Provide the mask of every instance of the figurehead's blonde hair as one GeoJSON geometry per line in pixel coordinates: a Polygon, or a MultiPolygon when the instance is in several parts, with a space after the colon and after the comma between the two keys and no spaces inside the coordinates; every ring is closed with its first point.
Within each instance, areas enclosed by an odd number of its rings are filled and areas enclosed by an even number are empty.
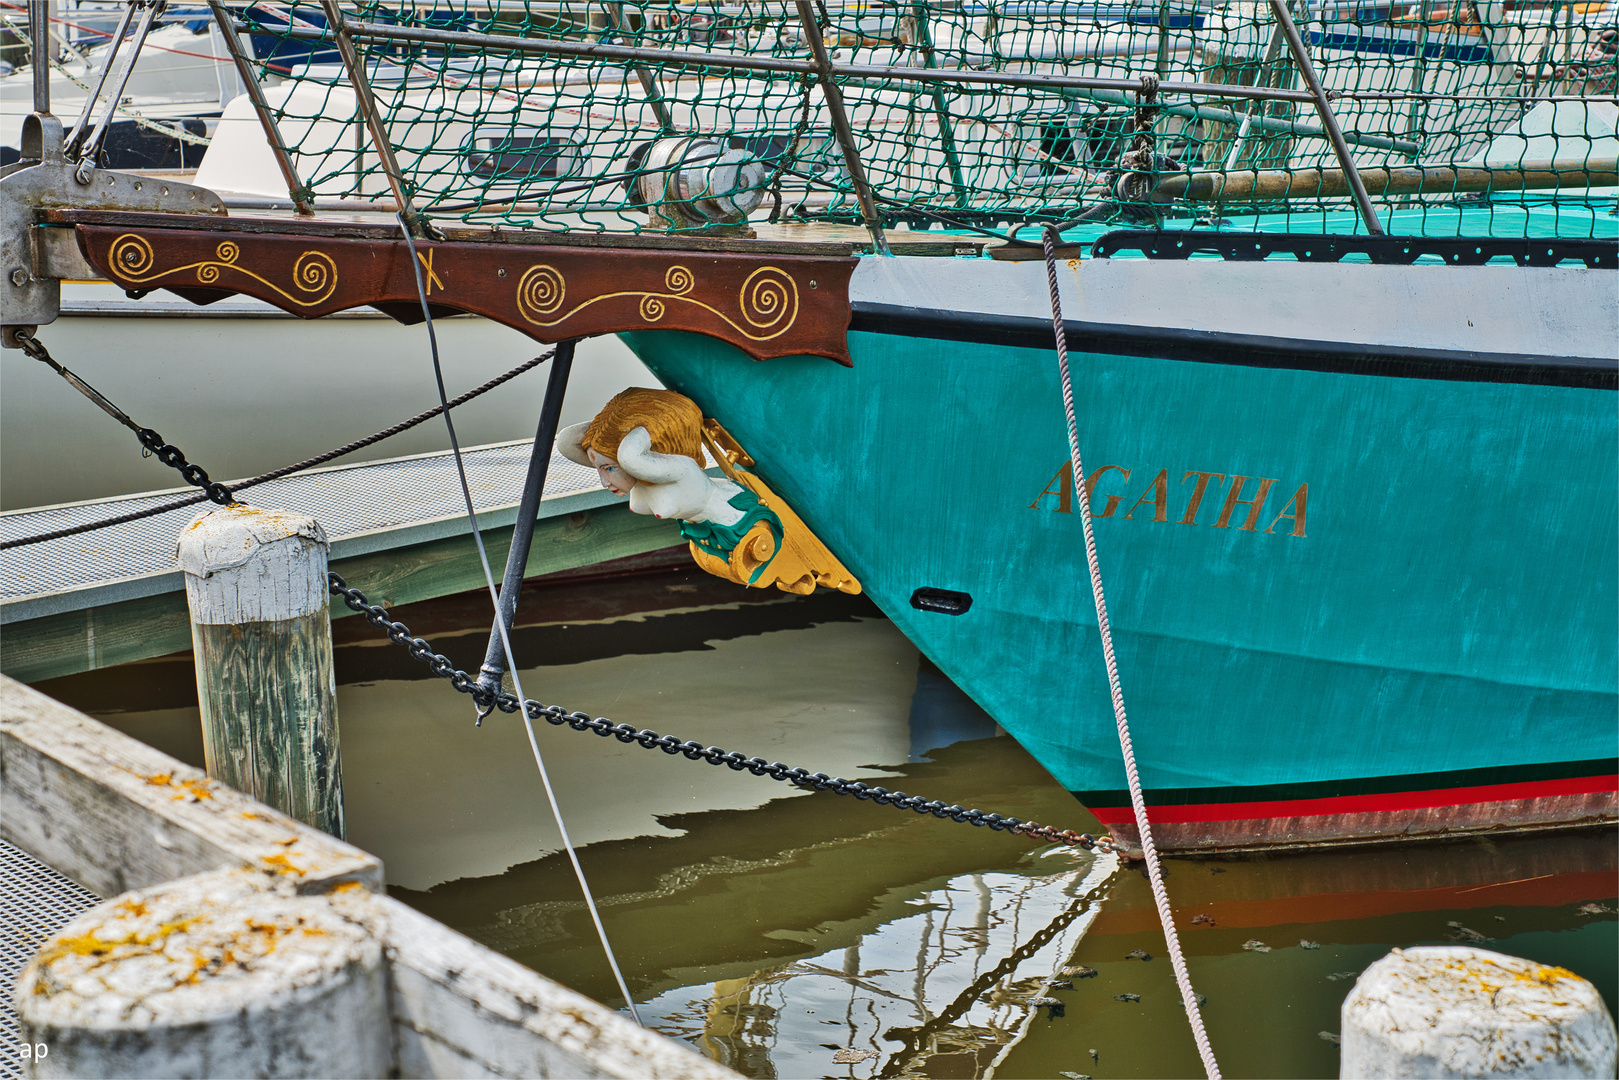
{"type": "Polygon", "coordinates": [[[701,467],[704,463],[702,455],[702,414],[700,408],[690,399],[672,391],[641,388],[629,388],[617,394],[603,407],[589,424],[579,442],[581,449],[617,459],[619,444],[635,427],[645,427],[651,438],[651,449],[659,454],[689,456],[701,467]]]}

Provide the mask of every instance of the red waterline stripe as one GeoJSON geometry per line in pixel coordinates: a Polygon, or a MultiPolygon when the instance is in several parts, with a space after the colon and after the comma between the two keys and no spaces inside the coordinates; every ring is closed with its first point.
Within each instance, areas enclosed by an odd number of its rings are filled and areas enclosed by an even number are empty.
{"type": "MultiPolygon", "coordinates": [[[[1153,806],[1149,804],[1149,819],[1155,822],[1176,823],[1268,819],[1401,810],[1619,791],[1619,774],[1410,792],[1396,792],[1298,800],[1153,806]]],[[[1125,824],[1135,821],[1131,807],[1087,807],[1104,825],[1125,824]]]]}

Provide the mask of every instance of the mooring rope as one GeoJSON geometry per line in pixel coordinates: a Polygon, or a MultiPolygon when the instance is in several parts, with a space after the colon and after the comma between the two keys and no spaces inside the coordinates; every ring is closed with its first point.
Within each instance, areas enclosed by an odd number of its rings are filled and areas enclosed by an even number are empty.
{"type": "Polygon", "coordinates": [[[1133,810],[1152,892],[1164,934],[1171,963],[1196,1044],[1209,1080],[1220,1080],[1220,1074],[1187,971],[1152,835],[1127,721],[1123,694],[1110,630],[1088,498],[1084,482],[1065,331],[1056,270],[1055,243],[1061,239],[1054,229],[1046,228],[1042,237],[1065,414],[1072,459],[1073,485],[1080,514],[1090,580],[1114,712],[1133,810]]]}
{"type": "MultiPolygon", "coordinates": [[[[469,522],[495,614],[495,622],[506,658],[507,668],[519,699],[524,697],[510,639],[501,611],[498,591],[478,525],[469,485],[446,394],[433,320],[414,239],[404,215],[396,215],[409,250],[419,298],[429,338],[436,384],[469,522]]],[[[596,903],[567,828],[537,740],[531,718],[524,709],[523,718],[528,740],[552,814],[615,980],[630,1014],[637,1024],[644,1027],[609,940],[596,903]]]]}

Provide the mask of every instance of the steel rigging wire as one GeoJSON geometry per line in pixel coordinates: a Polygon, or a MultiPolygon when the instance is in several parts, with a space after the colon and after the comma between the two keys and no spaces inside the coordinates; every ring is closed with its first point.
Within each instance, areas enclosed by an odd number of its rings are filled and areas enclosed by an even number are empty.
{"type": "MultiPolygon", "coordinates": [[[[447,398],[433,321],[414,238],[403,215],[398,213],[397,219],[406,241],[430,344],[435,380],[469,523],[495,613],[495,620],[510,675],[519,700],[525,698],[505,621],[501,616],[499,595],[478,525],[460,448],[447,398]]],[[[549,805],[616,983],[635,1022],[644,1027],[605,930],[597,906],[568,831],[536,737],[532,720],[524,709],[523,720],[528,740],[549,805]]]]}

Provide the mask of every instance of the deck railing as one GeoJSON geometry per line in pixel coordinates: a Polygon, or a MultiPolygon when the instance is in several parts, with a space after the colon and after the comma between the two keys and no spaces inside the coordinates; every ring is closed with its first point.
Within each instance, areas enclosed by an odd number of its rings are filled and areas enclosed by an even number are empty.
{"type": "Polygon", "coordinates": [[[1175,221],[1325,231],[1355,216],[1368,232],[1613,235],[1601,189],[1615,186],[1619,5],[1440,3],[1360,4],[1151,2],[825,3],[441,3],[434,8],[324,2],[232,9],[247,65],[264,85],[265,106],[307,195],[382,200],[414,212],[530,228],[646,229],[645,148],[659,138],[696,137],[763,164],[764,212],[776,218],[864,221],[878,231],[886,224],[956,222],[995,229],[1026,221],[1158,224],[1175,221]]]}

